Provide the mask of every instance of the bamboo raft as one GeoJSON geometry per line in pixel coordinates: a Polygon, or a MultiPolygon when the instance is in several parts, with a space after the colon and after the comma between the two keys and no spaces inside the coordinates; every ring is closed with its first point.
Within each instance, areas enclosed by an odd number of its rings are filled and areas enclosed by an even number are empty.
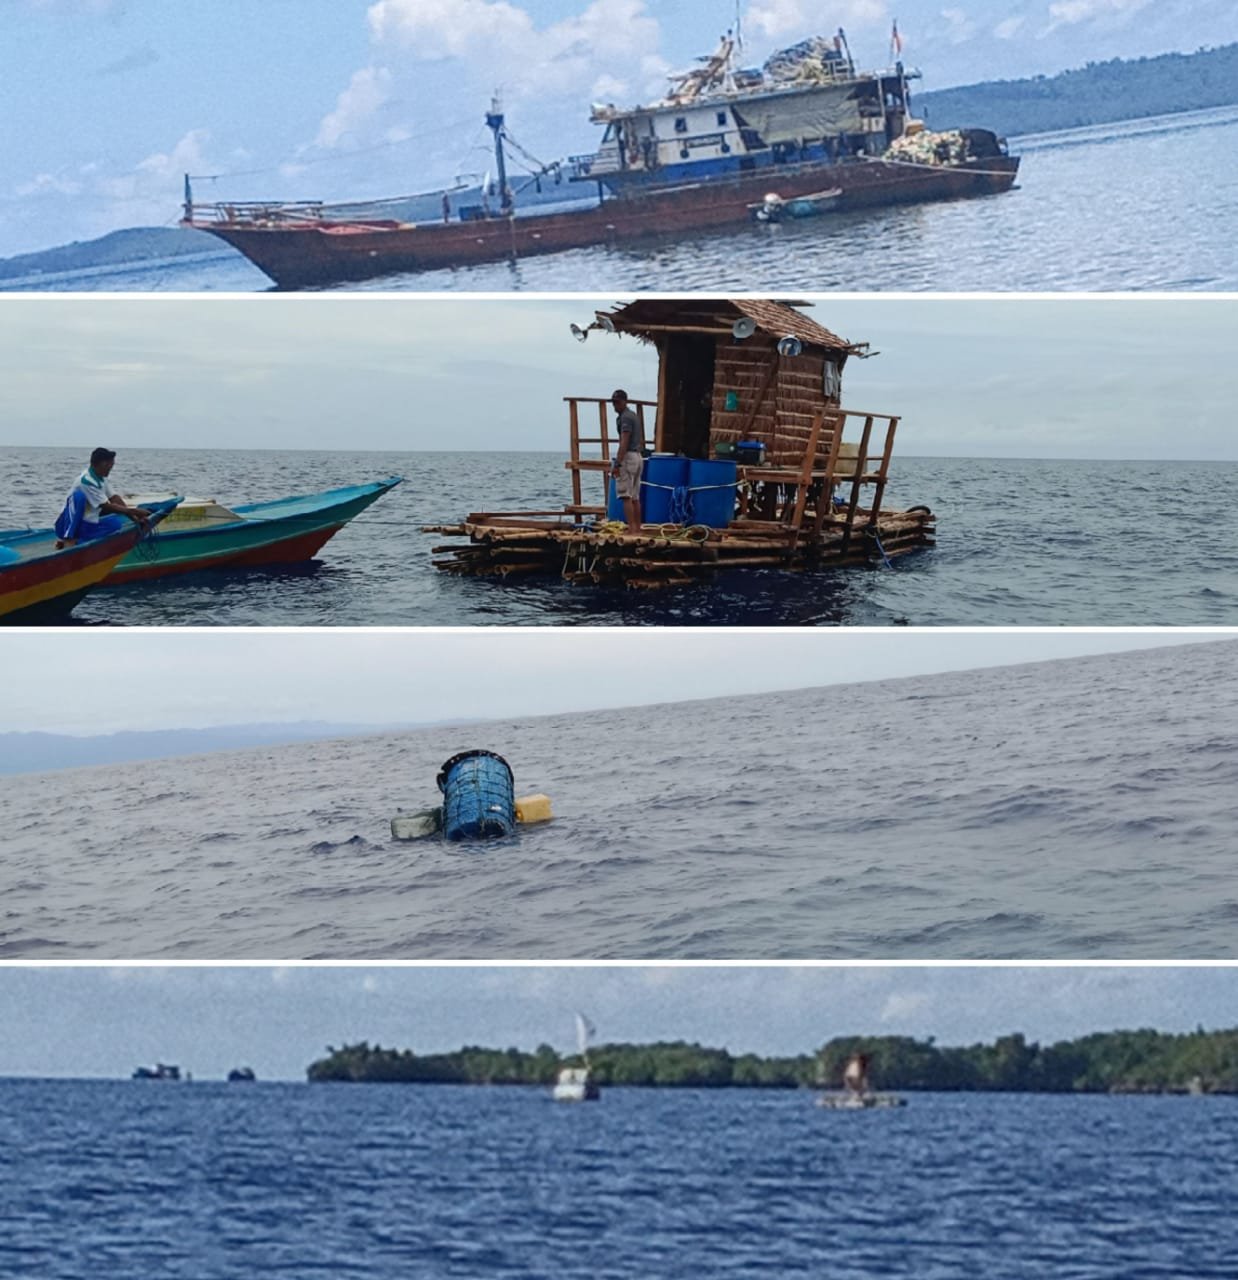
{"type": "Polygon", "coordinates": [[[738,520],[726,529],[645,525],[638,536],[614,524],[583,525],[569,513],[528,512],[472,513],[458,524],[425,526],[425,532],[468,539],[466,545],[442,544],[433,547],[435,568],[453,574],[506,578],[529,574],[555,574],[575,585],[623,586],[632,589],[655,589],[707,579],[721,569],[764,568],[802,571],[828,566],[854,566],[882,562],[882,552],[890,559],[934,544],[934,517],[929,511],[879,512],[874,539],[870,511],[859,511],[859,526],[833,521],[806,533],[765,520],[738,520]]]}
{"type": "Polygon", "coordinates": [[[926,507],[887,511],[883,503],[899,417],[842,408],[837,377],[848,355],[866,356],[866,347],[839,338],[782,302],[695,299],[690,302],[647,299],[599,316],[594,328],[631,333],[659,347],[659,399],[629,401],[645,429],[647,409],[657,423],[651,435],[659,450],[699,457],[754,439],[767,450],[762,464],[736,467],[736,514],[727,526],[643,524],[638,534],[607,518],[607,487],[617,440],[610,430],[606,398],[568,396],[571,498],[561,509],[471,513],[458,522],[423,526],[423,532],[464,541],[433,546],[434,567],[448,574],[502,578],[556,574],[571,584],[648,590],[700,582],[729,569],[776,569],[799,572],[821,568],[881,564],[935,544],[935,515],[926,507]],[[601,478],[601,502],[584,500],[584,476],[601,478]],[[597,436],[581,434],[591,413],[596,413],[597,436]]]}

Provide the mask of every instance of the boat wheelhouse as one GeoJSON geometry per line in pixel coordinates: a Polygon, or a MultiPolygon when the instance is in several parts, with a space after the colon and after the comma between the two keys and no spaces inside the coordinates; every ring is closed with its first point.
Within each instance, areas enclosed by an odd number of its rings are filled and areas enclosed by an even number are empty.
{"type": "Polygon", "coordinates": [[[674,78],[667,97],[650,105],[621,109],[612,104],[594,104],[590,119],[606,128],[596,155],[573,158],[576,177],[599,181],[618,194],[667,183],[751,174],[788,165],[811,163],[826,165],[854,156],[879,156],[906,131],[910,116],[908,81],[920,75],[900,64],[880,71],[857,72],[841,31],[830,41],[818,38],[773,55],[761,70],[736,68],[737,42],[729,34],[702,68],[674,78]]]}

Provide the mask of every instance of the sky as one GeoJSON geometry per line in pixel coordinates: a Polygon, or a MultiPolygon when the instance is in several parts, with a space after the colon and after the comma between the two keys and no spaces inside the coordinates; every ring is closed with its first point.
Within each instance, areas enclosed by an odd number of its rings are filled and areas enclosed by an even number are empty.
{"type": "MultiPolygon", "coordinates": [[[[539,299],[432,297],[89,298],[51,295],[10,299],[0,310],[0,445],[221,448],[568,451],[564,395],[607,396],[618,385],[641,399],[656,396],[657,353],[631,338],[594,331],[582,345],[568,331],[622,299],[539,299]]],[[[1161,297],[905,298],[823,295],[807,313],[853,342],[870,342],[879,356],[849,362],[844,374],[844,405],[900,415],[898,455],[1108,459],[1238,460],[1231,406],[1238,402],[1238,304],[1230,298],[1161,297]]]]}
{"type": "Polygon", "coordinates": [[[675,629],[644,629],[635,645],[631,629],[531,630],[472,629],[454,633],[418,631],[231,631],[95,629],[87,640],[79,631],[19,632],[4,636],[5,667],[22,673],[0,700],[0,730],[75,733],[315,720],[379,725],[478,718],[500,719],[854,682],[1192,642],[1216,642],[1182,630],[1147,633],[1018,632],[923,630],[769,632],[675,629]],[[748,660],[757,644],[761,663],[748,660]]]}
{"type": "Polygon", "coordinates": [[[1238,1026],[1234,969],[1217,967],[669,966],[601,967],[571,966],[197,967],[16,967],[0,968],[0,1076],[127,1076],[137,1064],[173,1061],[199,1079],[220,1079],[234,1066],[251,1065],[260,1078],[297,1080],[326,1047],[363,1040],[427,1054],[472,1044],[533,1050],[540,1042],[574,1052],[574,1010],[585,1011],[602,1042],[680,1039],[741,1051],[788,1055],[813,1051],[832,1037],[853,1034],[933,1036],[944,1045],[976,1043],[1018,1030],[1042,1044],[1095,1031],[1149,1027],[1171,1033],[1238,1026]]]}
{"type": "MultiPolygon", "coordinates": [[[[668,71],[688,68],[734,22],[735,0],[251,0],[172,5],[165,0],[4,0],[0,8],[0,83],[5,84],[6,125],[0,160],[0,256],[94,237],[117,227],[175,223],[184,172],[224,177],[197,185],[198,198],[372,198],[432,189],[462,172],[483,173],[488,163],[482,117],[494,89],[501,88],[514,135],[545,161],[596,147],[596,130],[586,121],[590,101],[645,102],[660,96],[668,71]]],[[[897,17],[905,62],[924,71],[923,89],[1053,72],[1093,61],[1187,50],[1238,40],[1238,18],[1231,0],[836,0],[740,0],[747,64],[758,65],[775,49],[844,26],[857,62],[869,68],[887,63],[892,20],[897,17]]]]}

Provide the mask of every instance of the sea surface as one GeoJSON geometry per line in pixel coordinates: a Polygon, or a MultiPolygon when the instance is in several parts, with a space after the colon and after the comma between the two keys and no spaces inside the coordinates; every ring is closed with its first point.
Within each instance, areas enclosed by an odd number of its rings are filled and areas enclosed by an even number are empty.
{"type": "MultiPolygon", "coordinates": [[[[556,509],[571,497],[560,453],[342,453],[126,449],[118,477],[124,489],[212,496],[227,504],[278,498],[403,474],[407,479],[328,542],[315,562],[289,570],[218,571],[94,592],[73,613],[79,623],[206,625],[880,625],[1238,625],[1238,463],[1072,462],[978,459],[898,459],[886,506],[928,504],[939,516],[937,548],[894,561],[893,567],[836,569],[804,574],[733,569],[709,583],[650,593],[567,586],[556,576],[510,580],[459,578],[434,570],[431,549],[453,540],[419,532],[423,524],[456,522],[471,510],[556,509]]],[[[50,525],[83,461],[70,449],[0,448],[7,481],[0,507],[0,528],[50,525]]]]}
{"type": "Polygon", "coordinates": [[[599,1280],[681,1276],[971,1279],[978,1276],[1088,1280],[1231,1277],[1238,1250],[1237,1102],[1234,1098],[911,1094],[902,1110],[859,1113],[821,1110],[806,1091],[610,1089],[596,1105],[556,1106],[545,1091],[523,1088],[0,1080],[0,1272],[43,1280],[219,1280],[278,1275],[305,1280],[493,1276],[599,1280]]]}
{"type": "MultiPolygon", "coordinates": [[[[1017,189],[1000,196],[833,215],[792,224],[648,241],[631,248],[596,247],[518,261],[393,276],[344,288],[456,291],[579,291],[584,280],[591,290],[620,293],[732,289],[750,291],[1005,290],[1238,290],[1238,106],[1088,127],[1015,139],[1011,149],[1022,157],[1017,189]]],[[[219,257],[29,277],[0,287],[48,290],[249,291],[272,288],[269,279],[237,253],[219,257]]],[[[169,194],[169,215],[174,214],[179,191],[169,194]]]]}
{"type": "Polygon", "coordinates": [[[0,787],[0,958],[392,959],[1041,958],[1238,958],[1238,640],[1198,644],[909,679],[483,724],[21,776],[0,787]],[[488,844],[392,841],[389,818],[439,802],[434,779],[444,759],[468,747],[498,750],[513,765],[517,794],[544,792],[553,799],[555,821],[488,844]]]}

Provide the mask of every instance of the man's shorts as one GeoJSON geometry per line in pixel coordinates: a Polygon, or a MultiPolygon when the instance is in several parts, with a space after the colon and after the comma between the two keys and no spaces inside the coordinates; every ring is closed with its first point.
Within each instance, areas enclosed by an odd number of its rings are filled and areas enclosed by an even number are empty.
{"type": "Polygon", "coordinates": [[[628,452],[623,456],[616,478],[616,493],[620,499],[638,499],[643,465],[643,456],[637,452],[628,452]]]}

